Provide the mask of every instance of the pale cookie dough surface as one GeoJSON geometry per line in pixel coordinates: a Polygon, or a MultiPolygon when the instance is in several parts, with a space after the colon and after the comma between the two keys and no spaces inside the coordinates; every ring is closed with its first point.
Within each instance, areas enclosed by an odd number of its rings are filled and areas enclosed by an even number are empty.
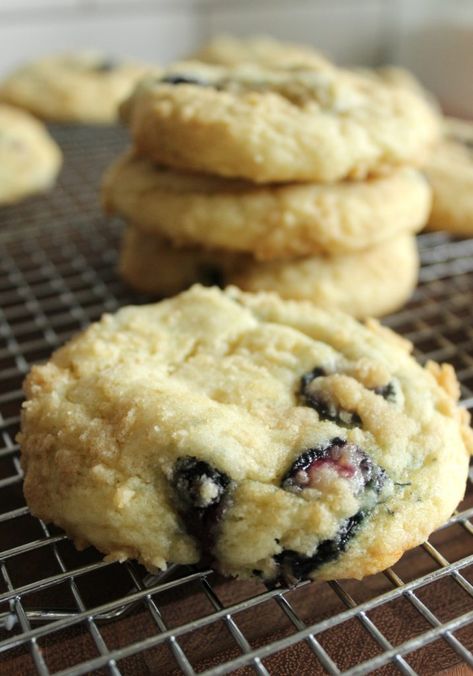
{"type": "Polygon", "coordinates": [[[428,98],[432,105],[438,109],[438,105],[432,95],[422,84],[411,71],[397,66],[388,65],[377,68],[355,68],[354,71],[370,78],[376,81],[401,89],[409,89],[415,92],[424,98],[428,98]]]}
{"type": "Polygon", "coordinates": [[[465,122],[451,118],[445,118],[445,136],[432,153],[424,169],[433,191],[433,202],[432,209],[428,223],[429,228],[444,230],[460,235],[473,236],[473,122],[465,122]]]}
{"type": "Polygon", "coordinates": [[[135,63],[119,61],[95,52],[81,52],[48,56],[24,65],[11,73],[0,85],[0,99],[27,110],[41,118],[52,121],[108,124],[116,121],[118,105],[128,96],[139,79],[151,70],[151,66],[135,63]]]}
{"type": "Polygon", "coordinates": [[[152,570],[170,563],[209,563],[225,574],[245,577],[256,575],[292,582],[298,578],[364,577],[394,563],[404,551],[418,544],[451,515],[465,491],[471,435],[466,411],[457,408],[458,387],[452,367],[432,364],[422,369],[410,356],[408,343],[373,321],[364,326],[345,315],[319,310],[309,303],[286,302],[271,294],[254,295],[196,287],[177,297],[154,305],[124,308],[114,315],[107,315],[54,354],[48,364],[34,367],[27,379],[20,440],[27,502],[34,515],[63,527],[81,547],[91,542],[111,559],[137,558],[152,570]]]}
{"type": "Polygon", "coordinates": [[[438,135],[438,121],[427,102],[413,91],[384,85],[369,78],[336,68],[324,70],[298,69],[289,72],[282,69],[267,69],[251,64],[230,68],[188,62],[173,65],[160,77],[144,78],[121,108],[122,119],[128,124],[138,152],[166,166],[232,177],[246,178],[256,182],[312,181],[333,182],[349,177],[361,178],[374,173],[379,174],[405,163],[420,164],[438,135]]]}
{"type": "Polygon", "coordinates": [[[135,228],[129,228],[125,233],[121,248],[119,268],[123,278],[139,291],[164,296],[178,293],[197,281],[203,284],[234,284],[247,291],[275,291],[283,298],[310,301],[322,307],[344,311],[357,317],[380,316],[401,308],[412,293],[417,283],[419,264],[415,239],[408,235],[384,242],[361,252],[336,256],[315,256],[306,258],[259,263],[249,256],[190,249],[177,249],[165,240],[141,233],[135,228]]]}
{"type": "Polygon", "coordinates": [[[255,36],[244,39],[228,35],[219,35],[209,41],[189,58],[215,65],[234,66],[244,63],[252,63],[267,67],[287,68],[288,69],[301,67],[324,68],[332,68],[333,64],[317,50],[307,45],[301,45],[293,43],[279,41],[267,36],[255,36]]]}
{"type": "Polygon", "coordinates": [[[106,210],[118,214],[145,232],[168,238],[178,245],[218,248],[230,251],[248,252],[260,260],[308,255],[321,252],[336,253],[357,251],[400,234],[417,232],[425,225],[431,206],[431,193],[427,181],[418,171],[408,168],[399,169],[388,176],[332,185],[322,184],[287,184],[267,186],[256,185],[245,181],[175,171],[154,165],[149,160],[127,152],[105,174],[102,193],[106,210]]]}
{"type": "Polygon", "coordinates": [[[31,194],[48,190],[54,185],[62,163],[62,155],[60,149],[48,133],[44,125],[27,113],[8,105],[0,104],[0,204],[4,204],[14,202],[31,194]]]}

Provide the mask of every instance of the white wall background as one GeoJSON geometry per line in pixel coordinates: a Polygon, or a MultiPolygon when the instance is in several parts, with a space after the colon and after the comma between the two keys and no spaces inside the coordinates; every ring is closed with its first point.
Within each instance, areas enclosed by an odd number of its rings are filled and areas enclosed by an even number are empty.
{"type": "Polygon", "coordinates": [[[81,48],[98,48],[113,54],[164,62],[186,55],[205,38],[222,31],[242,35],[265,33],[284,39],[304,41],[325,51],[338,62],[371,65],[392,62],[408,66],[440,97],[450,112],[473,116],[473,0],[0,0],[0,75],[19,63],[42,53],[81,48]]]}

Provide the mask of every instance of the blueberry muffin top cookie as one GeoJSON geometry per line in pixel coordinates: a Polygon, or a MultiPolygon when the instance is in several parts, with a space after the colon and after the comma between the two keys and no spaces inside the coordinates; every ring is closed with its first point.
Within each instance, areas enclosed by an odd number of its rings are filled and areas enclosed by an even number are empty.
{"type": "Polygon", "coordinates": [[[27,110],[41,118],[52,121],[108,124],[117,121],[117,106],[128,96],[136,83],[151,67],[136,63],[122,61],[96,52],[81,52],[55,55],[45,57],[19,67],[0,83],[0,99],[27,110]]]}
{"type": "Polygon", "coordinates": [[[49,135],[44,125],[27,113],[8,105],[0,104],[0,204],[10,203],[34,193],[46,190],[53,186],[62,163],[62,154],[56,143],[49,135]]]}
{"type": "Polygon", "coordinates": [[[444,125],[444,137],[430,157],[425,168],[426,175],[431,184],[433,192],[433,203],[428,226],[435,229],[443,229],[460,235],[473,236],[473,123],[446,117],[444,125]]]}
{"type": "Polygon", "coordinates": [[[431,207],[431,191],[425,178],[415,169],[401,168],[386,176],[363,181],[348,181],[336,184],[300,184],[256,185],[247,181],[183,172],[156,166],[146,158],[127,153],[110,167],[103,181],[103,201],[107,210],[118,214],[145,232],[170,239],[177,244],[250,253],[259,260],[305,256],[323,252],[331,254],[358,251],[395,236],[418,231],[424,227],[431,207]]]}
{"type": "Polygon", "coordinates": [[[420,163],[438,135],[438,121],[427,102],[411,90],[386,86],[372,79],[336,68],[326,70],[296,69],[291,71],[265,68],[252,64],[228,68],[192,62],[173,65],[159,77],[145,78],[121,108],[122,119],[129,125],[135,145],[140,153],[167,166],[233,177],[247,178],[256,182],[313,181],[332,182],[348,177],[362,178],[372,173],[382,173],[404,163],[420,163]]]}
{"type": "Polygon", "coordinates": [[[211,564],[225,574],[292,582],[301,578],[361,577],[394,563],[405,550],[420,543],[453,512],[465,489],[471,436],[467,412],[457,407],[458,388],[452,367],[430,364],[425,369],[413,362],[408,343],[373,321],[365,326],[344,315],[321,310],[308,303],[283,301],[275,295],[193,287],[190,291],[155,305],[125,308],[103,318],[55,353],[47,364],[34,367],[26,381],[20,440],[25,478],[24,493],[33,514],[62,526],[81,548],[91,542],[111,559],[137,558],[151,570],[165,567],[168,562],[211,564]]]}

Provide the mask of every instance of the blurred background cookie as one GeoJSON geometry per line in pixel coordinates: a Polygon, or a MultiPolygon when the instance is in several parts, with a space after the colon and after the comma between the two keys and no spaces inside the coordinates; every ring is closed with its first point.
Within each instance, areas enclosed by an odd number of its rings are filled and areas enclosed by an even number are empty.
{"type": "Polygon", "coordinates": [[[28,195],[47,190],[54,185],[62,163],[62,154],[55,141],[51,138],[43,124],[27,113],[8,105],[0,104],[0,204],[12,203],[28,195]]]}
{"type": "Polygon", "coordinates": [[[82,52],[47,56],[21,66],[9,74],[0,85],[0,99],[25,109],[46,120],[65,122],[104,123],[113,123],[117,117],[117,106],[129,94],[133,87],[149,68],[146,65],[113,58],[96,52],[82,52]]]}
{"type": "Polygon", "coordinates": [[[444,230],[461,235],[473,236],[473,124],[452,118],[446,118],[444,128],[444,137],[432,153],[424,171],[432,187],[433,193],[433,202],[428,224],[430,228],[444,230]]]}

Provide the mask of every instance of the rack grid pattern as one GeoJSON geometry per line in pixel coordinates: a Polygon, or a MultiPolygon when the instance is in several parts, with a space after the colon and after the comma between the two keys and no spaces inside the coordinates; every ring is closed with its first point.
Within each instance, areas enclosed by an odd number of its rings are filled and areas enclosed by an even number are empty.
{"type": "MultiPolygon", "coordinates": [[[[113,311],[125,304],[149,301],[131,292],[116,275],[117,247],[121,232],[121,224],[101,217],[95,188],[103,167],[124,146],[125,138],[119,129],[52,128],[66,154],[66,167],[59,186],[49,197],[36,198],[1,211],[0,256],[0,674],[181,674],[299,674],[434,673],[456,666],[473,667],[473,486],[469,483],[467,497],[451,520],[426,543],[405,555],[395,567],[365,580],[314,584],[304,583],[293,589],[268,589],[260,582],[226,581],[211,571],[176,566],[155,577],[136,563],[106,563],[93,548],[78,553],[61,531],[30,516],[21,492],[22,474],[15,437],[18,430],[22,380],[32,364],[45,358],[64,341],[106,311],[113,311]]],[[[421,282],[407,308],[384,321],[414,342],[418,358],[451,361],[461,380],[463,406],[473,409],[473,240],[457,241],[439,233],[419,237],[422,261],[421,282]]]]}

